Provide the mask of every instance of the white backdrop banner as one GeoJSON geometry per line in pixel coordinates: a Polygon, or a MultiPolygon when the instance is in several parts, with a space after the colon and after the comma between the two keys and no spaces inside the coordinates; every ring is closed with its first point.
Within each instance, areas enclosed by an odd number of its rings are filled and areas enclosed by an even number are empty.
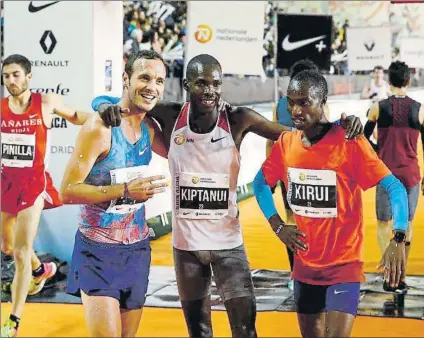
{"type": "MultiPolygon", "coordinates": [[[[123,24],[122,1],[4,1],[4,47],[5,57],[15,53],[25,55],[32,63],[33,76],[30,87],[33,92],[44,93],[54,92],[64,96],[65,103],[77,109],[91,111],[91,100],[95,94],[108,93],[120,95],[121,91],[122,61],[122,30],[123,24]],[[105,27],[110,26],[118,33],[112,34],[108,31],[97,29],[97,26],[105,27]],[[95,84],[95,76],[100,81],[101,85],[95,84]]],[[[69,260],[72,250],[77,224],[78,206],[65,206],[43,212],[39,230],[35,245],[37,250],[49,252],[61,259],[69,260]]],[[[59,188],[67,162],[73,150],[75,140],[80,128],[56,116],[53,122],[50,159],[48,169],[53,179],[55,187],[59,188]]]]}
{"type": "Polygon", "coordinates": [[[400,41],[400,60],[406,63],[409,67],[414,68],[424,68],[424,37],[402,37],[400,41]]]}
{"type": "Polygon", "coordinates": [[[348,69],[351,71],[361,71],[372,70],[376,65],[380,65],[387,69],[392,61],[391,38],[391,32],[390,27],[348,27],[346,33],[348,57],[348,69]]]}
{"type": "Polygon", "coordinates": [[[209,54],[213,56],[221,63],[224,73],[229,74],[258,75],[263,74],[262,60],[263,56],[264,15],[266,2],[260,1],[224,1],[220,2],[212,1],[189,1],[187,16],[187,34],[186,57],[187,62],[196,55],[203,54],[209,54]]]}

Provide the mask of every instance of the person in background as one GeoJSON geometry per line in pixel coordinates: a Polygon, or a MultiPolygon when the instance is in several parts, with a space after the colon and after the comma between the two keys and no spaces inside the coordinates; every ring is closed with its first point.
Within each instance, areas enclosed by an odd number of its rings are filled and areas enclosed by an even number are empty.
{"type": "MultiPolygon", "coordinates": [[[[420,182],[421,178],[417,151],[420,132],[424,142],[424,106],[407,96],[407,90],[410,84],[411,76],[409,66],[403,62],[397,61],[391,63],[388,74],[390,87],[393,95],[386,99],[373,104],[368,115],[368,120],[365,126],[364,133],[365,137],[369,139],[377,124],[378,134],[377,153],[380,158],[400,181],[406,189],[408,198],[409,215],[408,216],[409,224],[406,236],[406,262],[411,248],[413,221],[417,207],[420,190],[420,182]]],[[[376,191],[377,236],[381,254],[383,254],[390,241],[391,232],[390,225],[394,212],[391,207],[389,195],[382,186],[378,185],[376,191]]],[[[398,287],[399,291],[407,291],[407,285],[402,281],[398,287]]]]}

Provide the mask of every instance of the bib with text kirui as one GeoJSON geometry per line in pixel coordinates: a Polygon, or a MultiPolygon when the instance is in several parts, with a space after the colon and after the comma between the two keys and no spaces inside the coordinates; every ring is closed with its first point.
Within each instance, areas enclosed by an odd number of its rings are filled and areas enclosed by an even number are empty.
{"type": "Polygon", "coordinates": [[[337,217],[337,181],[336,172],[331,170],[318,170],[308,169],[288,168],[288,190],[287,199],[293,212],[298,215],[314,218],[333,218],[337,217]]]}
{"type": "MultiPolygon", "coordinates": [[[[138,166],[136,167],[115,169],[110,171],[111,181],[111,185],[127,183],[133,179],[146,177],[145,173],[146,173],[147,166],[138,166]]],[[[106,211],[106,213],[112,213],[125,214],[133,212],[139,209],[143,206],[144,202],[139,201],[132,198],[127,198],[121,197],[112,201],[111,201],[110,205],[106,211]]]]}
{"type": "Polygon", "coordinates": [[[175,207],[176,217],[192,219],[219,219],[228,215],[229,201],[229,174],[203,174],[185,173],[176,173],[175,191],[176,195],[175,200],[175,207]]]}
{"type": "Polygon", "coordinates": [[[1,133],[2,143],[2,165],[7,167],[22,168],[29,167],[33,167],[33,163],[35,158],[35,151],[36,135],[34,134],[27,135],[21,134],[1,133]]]}

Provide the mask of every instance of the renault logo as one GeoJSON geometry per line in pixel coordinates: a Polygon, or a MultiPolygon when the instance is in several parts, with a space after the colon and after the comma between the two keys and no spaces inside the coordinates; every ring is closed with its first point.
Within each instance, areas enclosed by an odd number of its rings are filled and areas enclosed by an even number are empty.
{"type": "Polygon", "coordinates": [[[40,40],[40,44],[45,54],[51,54],[53,51],[57,43],[57,41],[52,31],[50,30],[46,30],[43,34],[40,40]]]}

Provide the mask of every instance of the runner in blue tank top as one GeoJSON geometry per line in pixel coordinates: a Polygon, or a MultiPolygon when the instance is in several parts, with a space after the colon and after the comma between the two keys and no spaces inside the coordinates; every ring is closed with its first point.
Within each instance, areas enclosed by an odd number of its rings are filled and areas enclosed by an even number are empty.
{"type": "Polygon", "coordinates": [[[152,149],[163,156],[163,146],[158,128],[154,122],[145,116],[154,106],[163,93],[166,74],[165,66],[160,55],[151,51],[142,51],[131,56],[126,65],[123,77],[124,91],[118,105],[129,110],[123,115],[121,125],[113,128],[106,127],[97,114],[87,121],[82,128],[77,138],[75,148],[67,166],[62,183],[61,192],[64,204],[81,204],[78,229],[68,276],[68,293],[81,297],[85,311],[88,328],[91,336],[125,337],[136,336],[147,291],[151,254],[144,202],[163,191],[166,184],[158,181],[164,176],[148,177],[146,170],[152,158],[152,149]]]}

